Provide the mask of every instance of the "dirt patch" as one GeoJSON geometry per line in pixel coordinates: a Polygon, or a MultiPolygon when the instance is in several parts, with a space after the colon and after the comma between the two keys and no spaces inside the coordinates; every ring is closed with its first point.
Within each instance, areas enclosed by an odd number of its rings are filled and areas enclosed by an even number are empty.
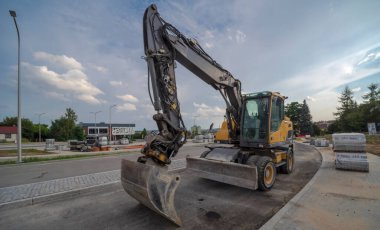
{"type": "Polygon", "coordinates": [[[367,144],[366,147],[366,152],[371,153],[375,155],[380,156],[380,144],[367,144]]]}

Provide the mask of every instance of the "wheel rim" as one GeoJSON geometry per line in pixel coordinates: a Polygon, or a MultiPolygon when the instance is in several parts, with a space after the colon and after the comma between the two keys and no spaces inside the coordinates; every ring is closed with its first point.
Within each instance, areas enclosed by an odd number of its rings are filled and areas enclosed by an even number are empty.
{"type": "Polygon", "coordinates": [[[274,169],[271,164],[267,164],[265,168],[265,173],[264,180],[266,185],[271,185],[273,183],[274,177],[274,169]]]}

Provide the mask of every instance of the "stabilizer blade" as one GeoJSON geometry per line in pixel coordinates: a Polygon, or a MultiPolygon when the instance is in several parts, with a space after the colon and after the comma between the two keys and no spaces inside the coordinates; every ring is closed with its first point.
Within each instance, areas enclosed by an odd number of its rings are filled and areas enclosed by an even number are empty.
{"type": "Polygon", "coordinates": [[[256,190],[258,186],[257,183],[257,169],[255,166],[251,166],[230,162],[212,160],[203,158],[188,157],[186,158],[187,164],[187,169],[191,170],[195,175],[204,178],[225,183],[254,190],[256,190]]]}

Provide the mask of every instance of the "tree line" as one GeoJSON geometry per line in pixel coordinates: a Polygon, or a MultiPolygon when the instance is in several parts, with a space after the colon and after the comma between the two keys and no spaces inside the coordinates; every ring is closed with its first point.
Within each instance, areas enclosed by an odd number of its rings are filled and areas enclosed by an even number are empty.
{"type": "MultiPolygon", "coordinates": [[[[80,140],[84,140],[84,134],[82,128],[76,124],[77,116],[74,110],[70,108],[67,108],[65,114],[51,122],[51,126],[49,127],[45,124],[35,124],[30,120],[26,118],[21,118],[22,134],[22,139],[29,141],[38,141],[39,137],[39,126],[41,129],[41,139],[43,140],[49,138],[55,139],[57,141],[64,141],[72,139],[80,140]]],[[[1,123],[0,121],[0,126],[17,126],[17,117],[5,117],[1,123]]]]}
{"type": "Polygon", "coordinates": [[[330,133],[337,132],[367,132],[367,123],[373,123],[380,122],[380,89],[378,84],[372,83],[366,88],[370,91],[362,96],[363,102],[359,104],[354,99],[353,92],[347,85],[343,90],[339,98],[339,106],[334,114],[336,118],[334,122],[330,125],[328,130],[330,133]]]}
{"type": "MultiPolygon", "coordinates": [[[[358,102],[354,100],[354,92],[347,86],[345,87],[338,99],[339,105],[337,108],[337,112],[334,113],[335,119],[332,124],[330,124],[327,130],[327,133],[343,132],[367,132],[367,123],[376,123],[380,122],[380,89],[378,84],[372,83],[366,88],[370,91],[362,96],[363,102],[359,104],[358,102]]],[[[308,106],[305,99],[303,103],[293,102],[285,106],[285,114],[291,119],[296,134],[308,135],[319,135],[324,134],[316,124],[312,122],[312,117],[308,106]]]]}

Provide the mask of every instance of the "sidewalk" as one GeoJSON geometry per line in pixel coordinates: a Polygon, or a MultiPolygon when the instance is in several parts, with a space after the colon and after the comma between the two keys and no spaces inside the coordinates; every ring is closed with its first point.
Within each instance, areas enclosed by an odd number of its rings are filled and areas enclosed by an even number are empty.
{"type": "Polygon", "coordinates": [[[272,229],[377,229],[380,225],[380,157],[367,153],[370,169],[369,173],[336,170],[334,165],[335,155],[330,148],[317,148],[321,153],[323,160],[321,167],[309,183],[263,226],[261,230],[272,229]]]}
{"type": "Polygon", "coordinates": [[[103,172],[71,177],[64,178],[29,184],[0,188],[0,210],[5,207],[15,207],[34,204],[39,202],[71,196],[81,193],[88,192],[90,189],[95,190],[101,186],[120,182],[120,170],[112,170],[114,171],[103,172]]]}
{"type": "MultiPolygon", "coordinates": [[[[45,181],[41,182],[20,185],[0,188],[0,209],[7,207],[18,207],[53,200],[70,197],[71,196],[99,190],[106,185],[115,184],[120,182],[120,170],[109,171],[90,174],[45,181]]],[[[178,159],[172,161],[168,168],[168,171],[180,171],[186,168],[186,159],[178,159]]]]}

